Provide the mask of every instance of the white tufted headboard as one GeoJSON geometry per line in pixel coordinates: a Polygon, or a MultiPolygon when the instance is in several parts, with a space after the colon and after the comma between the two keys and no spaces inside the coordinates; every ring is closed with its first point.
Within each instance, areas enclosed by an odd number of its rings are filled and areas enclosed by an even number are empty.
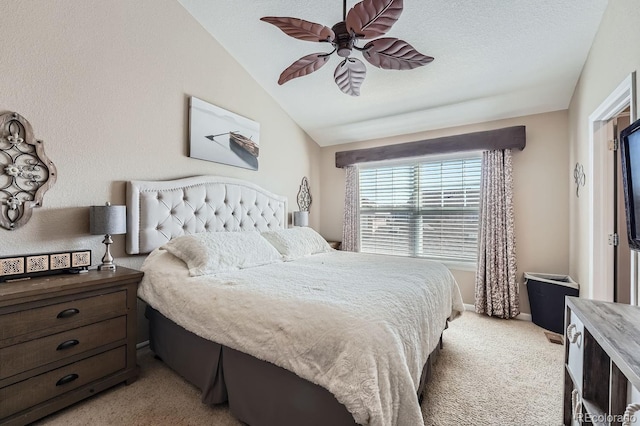
{"type": "Polygon", "coordinates": [[[252,183],[232,178],[212,176],[198,176],[166,181],[130,181],[127,185],[127,250],[128,254],[148,253],[177,236],[205,232],[232,231],[262,231],[287,228],[288,214],[287,198],[273,194],[252,183]]]}

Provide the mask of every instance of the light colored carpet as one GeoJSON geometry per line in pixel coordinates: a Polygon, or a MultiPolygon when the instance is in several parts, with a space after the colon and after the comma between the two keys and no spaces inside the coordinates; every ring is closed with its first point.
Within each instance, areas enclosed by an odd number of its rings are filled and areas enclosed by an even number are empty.
{"type": "Polygon", "coordinates": [[[465,311],[462,317],[453,321],[444,333],[444,348],[435,366],[432,380],[427,387],[422,408],[426,425],[561,425],[564,375],[564,346],[548,342],[543,329],[530,322],[514,320],[501,320],[465,311]]]}
{"type": "MultiPolygon", "coordinates": [[[[506,321],[466,312],[462,317],[452,322],[444,334],[444,348],[435,366],[433,379],[427,388],[422,408],[426,425],[560,425],[562,420],[563,347],[547,342],[542,329],[527,321],[506,321]]],[[[226,406],[209,407],[201,403],[199,391],[168,369],[162,362],[155,359],[147,348],[138,352],[142,376],[130,386],[121,385],[42,420],[37,424],[50,426],[101,425],[207,425],[234,426],[242,424],[231,416],[226,406]]]]}

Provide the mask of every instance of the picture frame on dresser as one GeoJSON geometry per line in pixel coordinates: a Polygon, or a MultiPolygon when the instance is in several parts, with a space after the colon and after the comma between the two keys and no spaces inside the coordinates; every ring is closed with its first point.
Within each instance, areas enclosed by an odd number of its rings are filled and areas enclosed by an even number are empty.
{"type": "Polygon", "coordinates": [[[136,361],[137,286],[143,276],[142,272],[122,267],[114,271],[90,271],[85,274],[70,274],[31,278],[26,284],[23,280],[0,284],[0,402],[0,425],[25,425],[120,383],[129,384],[136,380],[139,370],[136,361]]]}
{"type": "Polygon", "coordinates": [[[59,274],[60,273],[83,273],[87,272],[92,262],[91,250],[87,249],[57,252],[21,255],[0,256],[0,283],[8,281],[26,279],[39,276],[59,274]]]}

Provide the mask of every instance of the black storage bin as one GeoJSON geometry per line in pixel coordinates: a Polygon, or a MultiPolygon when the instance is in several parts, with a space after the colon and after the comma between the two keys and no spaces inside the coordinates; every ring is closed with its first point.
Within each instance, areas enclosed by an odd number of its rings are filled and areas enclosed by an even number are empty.
{"type": "Polygon", "coordinates": [[[532,321],[539,326],[559,334],[564,334],[564,320],[565,296],[579,296],[579,284],[574,281],[570,276],[562,275],[531,273],[525,273],[524,275],[528,293],[531,310],[532,321]]]}

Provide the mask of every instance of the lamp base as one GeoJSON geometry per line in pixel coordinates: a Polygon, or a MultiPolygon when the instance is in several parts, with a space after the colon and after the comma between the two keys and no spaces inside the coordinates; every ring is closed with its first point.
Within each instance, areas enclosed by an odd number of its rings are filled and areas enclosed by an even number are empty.
{"type": "Polygon", "coordinates": [[[98,271],[116,271],[116,266],[113,262],[113,258],[110,252],[110,246],[113,242],[110,234],[106,234],[103,243],[105,244],[106,248],[105,254],[102,259],[102,264],[98,266],[98,271]]]}
{"type": "Polygon", "coordinates": [[[110,264],[106,264],[104,263],[98,266],[98,268],[99,271],[115,271],[116,269],[116,265],[112,263],[110,264]]]}

